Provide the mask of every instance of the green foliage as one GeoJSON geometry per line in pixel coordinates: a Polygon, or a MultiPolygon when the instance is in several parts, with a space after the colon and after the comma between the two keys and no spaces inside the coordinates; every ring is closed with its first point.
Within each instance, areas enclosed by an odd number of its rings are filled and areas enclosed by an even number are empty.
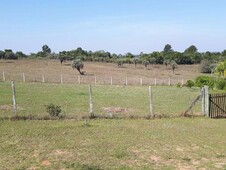
{"type": "Polygon", "coordinates": [[[176,67],[177,69],[177,64],[173,59],[170,63],[170,64],[172,68],[174,74],[176,67]]]}
{"type": "Polygon", "coordinates": [[[181,83],[177,83],[176,87],[177,85],[177,88],[181,88],[182,86],[182,84],[181,83]]]}
{"type": "Polygon", "coordinates": [[[149,64],[149,61],[145,60],[147,61],[143,61],[143,65],[145,66],[146,70],[149,64]]]}
{"type": "Polygon", "coordinates": [[[216,83],[216,85],[217,89],[222,90],[226,90],[226,79],[219,79],[216,83]]]}
{"type": "Polygon", "coordinates": [[[195,47],[197,46],[192,45],[186,49],[185,50],[184,52],[187,53],[195,53],[199,50],[195,47]]]}
{"type": "Polygon", "coordinates": [[[122,59],[118,59],[117,62],[118,67],[122,67],[124,62],[122,59]]]}
{"type": "Polygon", "coordinates": [[[85,73],[80,70],[83,69],[84,65],[81,59],[77,59],[73,61],[72,66],[73,69],[77,69],[81,75],[85,75],[83,74],[85,73]]]}
{"type": "Polygon", "coordinates": [[[10,49],[6,49],[4,53],[4,59],[15,60],[19,58],[15,55],[15,53],[10,49]]]}
{"type": "Polygon", "coordinates": [[[185,86],[190,88],[194,86],[195,85],[194,81],[190,80],[187,80],[186,84],[185,85],[185,86]]]}
{"type": "Polygon", "coordinates": [[[219,76],[223,76],[224,74],[225,69],[226,71],[226,60],[223,62],[218,63],[215,69],[215,74],[219,76]]]}
{"type": "Polygon", "coordinates": [[[216,65],[213,64],[208,60],[205,59],[201,61],[200,69],[201,73],[213,73],[214,67],[216,65]]]}
{"type": "Polygon", "coordinates": [[[19,51],[17,52],[16,52],[15,56],[16,54],[16,58],[27,58],[27,54],[26,56],[23,52],[19,51]]]}
{"type": "Polygon", "coordinates": [[[47,105],[45,105],[46,110],[49,114],[51,116],[55,117],[59,117],[60,114],[62,110],[61,111],[61,106],[59,106],[55,105],[51,103],[47,105]]]}
{"type": "Polygon", "coordinates": [[[51,53],[51,49],[47,46],[49,45],[43,45],[42,48],[42,52],[45,54],[50,54],[51,53]]]}
{"type": "Polygon", "coordinates": [[[163,63],[166,67],[170,64],[170,61],[168,60],[164,60],[163,63]]]}
{"type": "Polygon", "coordinates": [[[173,51],[172,46],[170,44],[166,44],[164,47],[163,51],[164,53],[168,53],[173,51]]]}
{"type": "Polygon", "coordinates": [[[202,87],[206,85],[207,86],[208,86],[213,89],[214,85],[214,79],[212,77],[204,76],[198,76],[195,80],[195,86],[200,87],[202,87]]]}

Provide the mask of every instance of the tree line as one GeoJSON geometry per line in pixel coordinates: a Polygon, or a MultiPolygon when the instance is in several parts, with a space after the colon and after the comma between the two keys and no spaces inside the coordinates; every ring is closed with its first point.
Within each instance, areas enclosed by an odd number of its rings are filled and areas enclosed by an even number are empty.
{"type": "Polygon", "coordinates": [[[226,49],[222,52],[198,52],[197,46],[192,45],[186,49],[182,52],[174,51],[170,44],[166,44],[162,51],[155,51],[151,53],[145,53],[141,52],[140,54],[133,54],[129,52],[125,54],[117,54],[108,52],[103,50],[92,52],[94,51],[88,51],[84,50],[80,47],[74,50],[66,51],[61,51],[58,53],[53,53],[48,45],[43,45],[41,51],[27,55],[20,51],[15,53],[11,49],[7,49],[3,51],[0,51],[0,59],[12,59],[27,58],[50,59],[59,59],[63,62],[65,60],[70,60],[81,59],[82,61],[99,62],[105,62],[118,63],[119,66],[125,63],[132,64],[143,64],[147,66],[149,64],[164,64],[167,66],[172,61],[178,64],[198,64],[205,60],[206,65],[213,63],[217,63],[226,60],[226,49]]]}

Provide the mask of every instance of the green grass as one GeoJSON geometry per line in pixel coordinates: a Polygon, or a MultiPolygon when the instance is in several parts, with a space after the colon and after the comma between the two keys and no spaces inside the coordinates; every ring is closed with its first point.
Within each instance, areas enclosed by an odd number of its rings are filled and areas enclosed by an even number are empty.
{"type": "Polygon", "coordinates": [[[201,168],[212,169],[226,169],[226,147],[225,143],[226,139],[226,127],[225,120],[214,120],[206,118],[173,118],[171,119],[164,119],[146,120],[142,119],[134,120],[127,120],[123,119],[119,120],[113,119],[92,120],[85,124],[84,121],[77,121],[73,120],[67,121],[62,121],[58,120],[52,121],[34,121],[14,121],[4,120],[0,121],[0,169],[69,169],[187,169],[197,169],[201,168]]]}
{"type": "MultiPolygon", "coordinates": [[[[151,120],[141,119],[97,119],[85,121],[85,120],[29,120],[24,121],[20,120],[12,121],[4,119],[0,119],[0,169],[101,169],[197,169],[201,168],[212,169],[226,169],[226,125],[224,119],[214,120],[204,117],[186,118],[180,117],[174,118],[186,110],[192,101],[199,93],[199,89],[180,88],[164,86],[153,87],[154,110],[157,115],[166,115],[174,117],[169,119],[155,119],[151,120]]],[[[45,109],[45,105],[52,103],[62,106],[63,115],[80,118],[89,115],[89,98],[87,85],[71,85],[32,83],[19,83],[15,82],[16,88],[18,115],[23,116],[27,116],[42,117],[48,115],[45,109]]],[[[94,110],[97,115],[107,115],[105,108],[122,108],[126,110],[118,113],[112,113],[118,116],[143,116],[149,114],[149,108],[148,87],[99,86],[93,86],[93,94],[94,110]]],[[[12,117],[12,111],[11,100],[12,100],[10,83],[6,83],[0,82],[0,117],[12,117]]],[[[193,112],[200,112],[200,101],[193,112]]]]}
{"type": "MultiPolygon", "coordinates": [[[[83,116],[89,116],[89,102],[88,85],[79,85],[65,84],[67,85],[55,84],[29,83],[19,83],[15,82],[16,89],[16,93],[18,112],[17,110],[18,115],[25,116],[30,115],[40,117],[48,115],[45,109],[45,105],[52,103],[56,105],[60,105],[63,111],[63,114],[68,116],[81,118],[83,116]]],[[[93,105],[95,114],[104,116],[108,114],[107,111],[112,112],[113,116],[123,117],[134,116],[147,116],[149,113],[149,105],[148,86],[139,87],[141,86],[93,86],[93,105]]],[[[161,115],[176,116],[184,112],[199,93],[199,89],[197,88],[193,89],[164,86],[153,87],[154,111],[156,115],[161,115]]],[[[0,117],[7,116],[12,116],[12,96],[10,83],[2,83],[0,85],[0,106],[7,109],[0,109],[0,117]]],[[[201,112],[201,104],[199,102],[193,111],[196,112],[201,112]]]]}

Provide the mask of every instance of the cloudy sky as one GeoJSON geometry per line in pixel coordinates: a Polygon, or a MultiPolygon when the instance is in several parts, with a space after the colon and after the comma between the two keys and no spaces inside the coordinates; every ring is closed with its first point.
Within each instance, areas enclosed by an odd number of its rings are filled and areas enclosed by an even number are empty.
{"type": "Polygon", "coordinates": [[[55,53],[64,50],[71,50],[80,47],[86,50],[90,50],[94,51],[101,50],[109,51],[113,53],[122,54],[129,52],[136,54],[143,52],[161,51],[166,43],[171,45],[175,51],[182,51],[191,45],[195,45],[200,52],[211,51],[223,51],[226,47],[226,0],[0,0],[1,9],[0,12],[0,50],[11,49],[14,51],[22,51],[27,54],[40,51],[43,44],[47,44],[55,53]]]}

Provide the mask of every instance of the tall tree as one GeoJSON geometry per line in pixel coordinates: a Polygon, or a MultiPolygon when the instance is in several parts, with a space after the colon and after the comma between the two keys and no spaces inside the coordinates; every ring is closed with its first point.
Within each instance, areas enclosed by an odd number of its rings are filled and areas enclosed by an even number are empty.
{"type": "Polygon", "coordinates": [[[84,72],[80,70],[83,69],[84,65],[82,61],[83,60],[77,59],[73,61],[72,66],[73,69],[77,69],[80,74],[80,75],[84,75],[84,72]]]}
{"type": "Polygon", "coordinates": [[[168,53],[173,52],[172,46],[170,44],[166,44],[163,50],[164,53],[168,53]]]}
{"type": "Polygon", "coordinates": [[[4,59],[5,57],[5,52],[4,51],[0,51],[0,59],[4,59]]]}
{"type": "Polygon", "coordinates": [[[177,64],[173,59],[170,63],[171,66],[173,71],[173,75],[175,72],[176,67],[177,69],[177,64]]]}
{"type": "Polygon", "coordinates": [[[27,55],[20,51],[17,51],[19,52],[15,52],[17,53],[15,54],[17,58],[27,58],[27,55]]]}
{"type": "Polygon", "coordinates": [[[51,50],[48,45],[43,45],[42,48],[42,52],[46,55],[51,53],[51,50]]]}
{"type": "Polygon", "coordinates": [[[184,52],[187,53],[194,53],[198,52],[198,50],[196,46],[192,45],[186,49],[185,50],[184,52]]]}
{"type": "Polygon", "coordinates": [[[11,49],[5,49],[5,59],[13,60],[18,59],[14,53],[11,49]]]}

